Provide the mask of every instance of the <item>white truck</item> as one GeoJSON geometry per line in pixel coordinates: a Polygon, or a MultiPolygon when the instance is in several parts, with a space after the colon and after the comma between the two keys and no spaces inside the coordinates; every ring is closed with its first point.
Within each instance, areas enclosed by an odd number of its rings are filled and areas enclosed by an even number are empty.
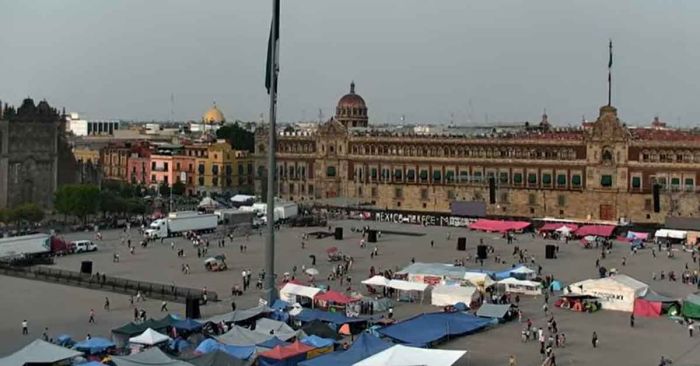
{"type": "Polygon", "coordinates": [[[172,212],[167,218],[158,219],[152,222],[149,227],[145,232],[145,235],[150,238],[163,238],[181,235],[187,232],[212,232],[216,230],[218,222],[218,216],[214,214],[206,214],[193,211],[172,212]]]}
{"type": "Polygon", "coordinates": [[[22,257],[43,255],[51,253],[51,236],[47,234],[34,234],[30,235],[2,238],[0,240],[0,261],[5,260],[22,257]]]}
{"type": "MultiPolygon", "coordinates": [[[[297,216],[299,211],[297,203],[276,203],[273,213],[274,213],[274,222],[276,223],[280,221],[286,221],[292,218],[297,216]]],[[[266,214],[267,214],[266,208],[267,206],[265,204],[264,210],[260,211],[263,217],[261,217],[262,221],[266,224],[267,220],[266,214]]]]}

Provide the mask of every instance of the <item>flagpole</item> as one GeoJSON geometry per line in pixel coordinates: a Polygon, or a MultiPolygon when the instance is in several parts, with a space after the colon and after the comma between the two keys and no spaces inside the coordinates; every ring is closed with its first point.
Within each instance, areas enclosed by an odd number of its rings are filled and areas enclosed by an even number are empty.
{"type": "Polygon", "coordinates": [[[608,75],[608,106],[611,106],[611,86],[612,82],[611,73],[611,69],[613,60],[612,49],[612,40],[610,40],[609,45],[609,54],[608,75]]]}
{"type": "Polygon", "coordinates": [[[265,270],[266,274],[265,289],[265,297],[270,307],[276,298],[275,287],[275,271],[274,267],[275,251],[275,224],[274,215],[275,207],[276,157],[276,113],[278,58],[279,6],[279,0],[272,0],[272,23],[270,35],[269,52],[269,58],[268,63],[272,63],[268,70],[269,86],[269,131],[268,154],[267,205],[267,235],[265,249],[265,270]]]}

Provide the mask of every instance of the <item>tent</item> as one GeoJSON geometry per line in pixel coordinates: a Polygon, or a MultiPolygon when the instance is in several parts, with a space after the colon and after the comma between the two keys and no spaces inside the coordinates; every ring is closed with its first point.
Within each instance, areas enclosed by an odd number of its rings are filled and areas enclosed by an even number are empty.
{"type": "Polygon", "coordinates": [[[483,303],[476,313],[476,316],[484,318],[498,319],[500,321],[507,320],[510,316],[509,311],[511,310],[512,306],[508,304],[503,305],[499,304],[483,303]]]}
{"type": "Polygon", "coordinates": [[[219,203],[215,200],[210,197],[204,197],[200,203],[198,204],[198,208],[215,209],[221,207],[221,204],[219,203]]]}
{"type": "Polygon", "coordinates": [[[525,294],[526,295],[540,295],[542,291],[542,284],[538,282],[525,280],[519,280],[515,278],[510,277],[500,281],[497,283],[501,286],[503,286],[505,292],[525,294]]]}
{"type": "Polygon", "coordinates": [[[654,236],[657,238],[663,238],[682,239],[686,239],[687,237],[687,231],[680,230],[664,229],[660,229],[656,231],[654,236]]]}
{"type": "Polygon", "coordinates": [[[700,318],[700,293],[696,293],[694,294],[690,294],[683,300],[682,307],[682,315],[686,317],[696,319],[700,318]]]}
{"type": "Polygon", "coordinates": [[[382,340],[375,336],[368,333],[362,333],[352,344],[348,350],[344,351],[339,351],[320,356],[311,360],[304,361],[299,364],[301,366],[324,366],[328,365],[337,366],[350,366],[357,362],[369,357],[392,346],[392,344],[382,340]]]}
{"type": "Polygon", "coordinates": [[[537,230],[540,232],[546,232],[557,231],[561,232],[562,229],[565,228],[570,232],[574,231],[579,228],[578,227],[578,226],[574,224],[570,224],[558,223],[554,222],[556,223],[546,223],[541,227],[537,230]]]}
{"type": "Polygon", "coordinates": [[[357,301],[356,300],[344,294],[337,291],[330,290],[320,293],[315,297],[315,301],[325,307],[331,304],[346,305],[351,302],[357,301]]]}
{"type": "Polygon", "coordinates": [[[154,366],[193,366],[190,363],[170,358],[157,347],[152,347],[145,351],[125,356],[112,356],[111,359],[115,366],[141,366],[145,365],[154,366]]]}
{"type": "Polygon", "coordinates": [[[138,336],[129,338],[129,342],[133,344],[138,344],[142,345],[151,346],[162,343],[170,341],[171,339],[169,336],[159,333],[150,328],[148,329],[138,336]]]}
{"type": "Polygon", "coordinates": [[[616,227],[611,225],[585,225],[578,228],[574,233],[580,237],[584,237],[590,235],[604,237],[611,237],[616,227]]]}
{"type": "Polygon", "coordinates": [[[522,264],[517,265],[517,266],[503,270],[504,271],[497,272],[493,275],[496,280],[501,280],[506,278],[513,277],[520,279],[524,279],[525,280],[533,278],[536,276],[536,271],[530,269],[526,266],[522,264]]]}
{"type": "Polygon", "coordinates": [[[462,302],[468,305],[479,301],[480,297],[480,293],[477,288],[473,287],[449,286],[439,285],[432,288],[431,301],[432,305],[439,306],[444,306],[453,305],[459,302],[462,302]]]}
{"type": "Polygon", "coordinates": [[[260,305],[255,307],[247,309],[242,310],[238,310],[231,312],[211,317],[203,321],[206,322],[217,323],[224,322],[228,323],[232,322],[234,323],[243,322],[261,316],[266,313],[272,312],[272,309],[265,305],[260,305]]]}
{"type": "Polygon", "coordinates": [[[288,342],[283,341],[278,338],[273,336],[268,340],[264,342],[257,344],[258,349],[263,348],[267,349],[271,349],[278,346],[285,346],[289,344],[288,342]]]}
{"type": "Polygon", "coordinates": [[[40,339],[37,339],[7,357],[0,358],[0,365],[7,366],[23,366],[28,363],[31,364],[53,364],[74,358],[82,355],[82,352],[76,351],[46,342],[40,339]]]}
{"type": "Polygon", "coordinates": [[[253,356],[256,350],[256,346],[240,346],[228,345],[220,343],[213,339],[209,338],[201,342],[195,350],[196,353],[207,353],[212,352],[216,350],[220,350],[240,359],[248,359],[253,356]]]}
{"type": "Polygon", "coordinates": [[[228,345],[245,347],[250,346],[254,346],[267,341],[275,336],[267,334],[265,334],[254,331],[235,325],[234,324],[229,331],[222,335],[215,337],[218,342],[228,345]]]}
{"type": "Polygon", "coordinates": [[[503,233],[511,231],[521,231],[530,226],[530,222],[520,221],[489,220],[487,219],[480,219],[468,225],[469,229],[490,232],[496,232],[503,233]]]}
{"type": "Polygon", "coordinates": [[[644,232],[640,232],[628,231],[626,238],[631,241],[631,240],[638,239],[643,241],[648,239],[649,233],[644,232]]]}
{"type": "Polygon", "coordinates": [[[196,332],[196,331],[200,330],[203,326],[202,324],[192,319],[187,318],[189,319],[180,320],[173,323],[172,326],[178,331],[196,332]]]}
{"type": "Polygon", "coordinates": [[[127,345],[129,338],[139,335],[149,328],[159,332],[166,332],[168,324],[153,319],[149,319],[142,323],[130,323],[118,328],[112,329],[112,338],[119,349],[127,345]]]}
{"type": "Polygon", "coordinates": [[[273,335],[277,338],[283,341],[288,341],[296,336],[296,331],[284,322],[274,320],[266,318],[259,318],[256,322],[254,331],[259,333],[273,335]]]}
{"type": "Polygon", "coordinates": [[[294,317],[299,320],[303,322],[310,322],[314,320],[320,320],[324,322],[331,323],[337,326],[348,323],[366,322],[368,319],[364,317],[348,317],[340,312],[331,312],[312,309],[304,309],[294,317]]]}
{"type": "Polygon", "coordinates": [[[167,314],[167,315],[157,321],[161,323],[166,326],[171,326],[175,323],[182,320],[179,316],[171,314],[167,314]]]}
{"type": "Polygon", "coordinates": [[[443,283],[447,280],[461,280],[466,270],[464,267],[457,267],[452,264],[440,263],[427,263],[417,262],[409,265],[396,273],[400,277],[406,277],[407,280],[412,282],[427,283],[433,285],[443,283]]]}
{"type": "Polygon", "coordinates": [[[307,359],[307,352],[314,350],[314,348],[298,341],[286,346],[279,346],[265,352],[259,354],[257,360],[259,366],[293,366],[306,359],[307,359]]]}
{"type": "Polygon", "coordinates": [[[631,312],[634,310],[634,303],[636,298],[646,295],[649,286],[631,277],[622,274],[618,274],[614,276],[598,279],[591,279],[571,284],[567,287],[572,293],[579,294],[591,295],[599,298],[601,305],[603,309],[615,310],[631,312]]]}
{"type": "Polygon", "coordinates": [[[90,354],[98,354],[106,352],[108,349],[116,347],[115,343],[108,339],[97,337],[96,337],[76,343],[73,347],[76,350],[90,354]]]}
{"type": "Polygon", "coordinates": [[[306,337],[301,340],[301,343],[311,346],[315,348],[325,348],[329,346],[333,346],[335,342],[334,339],[332,339],[322,338],[315,335],[311,335],[306,337]]]}
{"type": "Polygon", "coordinates": [[[465,280],[477,287],[483,290],[491,286],[495,283],[488,273],[476,272],[465,272],[463,278],[465,280]]]}
{"type": "Polygon", "coordinates": [[[239,359],[232,356],[225,352],[218,350],[209,353],[197,355],[191,358],[184,360],[194,366],[248,366],[252,362],[239,359]]]}
{"type": "Polygon", "coordinates": [[[388,286],[390,280],[383,276],[377,275],[376,275],[371,278],[362,281],[362,285],[363,284],[371,286],[384,286],[384,287],[388,286]]]}
{"type": "Polygon", "coordinates": [[[427,349],[403,346],[404,345],[394,345],[394,346],[353,364],[355,366],[406,366],[410,365],[433,366],[450,366],[456,363],[467,352],[459,350],[445,350],[427,349]]]}
{"type": "Polygon", "coordinates": [[[469,334],[477,331],[487,326],[489,321],[466,313],[458,312],[436,312],[430,313],[420,314],[408,319],[387,326],[378,330],[381,335],[391,338],[397,342],[419,347],[425,347],[431,344],[452,336],[459,336],[469,334]]]}
{"type": "Polygon", "coordinates": [[[562,282],[558,281],[559,280],[554,280],[550,285],[550,290],[553,291],[560,291],[562,290],[564,286],[563,286],[562,282]]]}
{"type": "Polygon", "coordinates": [[[305,334],[309,335],[315,335],[322,338],[335,339],[339,339],[341,338],[336,331],[326,324],[320,320],[314,320],[304,325],[301,329],[305,334]]]}
{"type": "Polygon", "coordinates": [[[300,285],[295,284],[291,283],[287,283],[280,291],[279,294],[280,298],[285,301],[290,303],[294,303],[298,302],[297,297],[311,298],[312,302],[315,297],[321,290],[318,288],[300,285]]]}

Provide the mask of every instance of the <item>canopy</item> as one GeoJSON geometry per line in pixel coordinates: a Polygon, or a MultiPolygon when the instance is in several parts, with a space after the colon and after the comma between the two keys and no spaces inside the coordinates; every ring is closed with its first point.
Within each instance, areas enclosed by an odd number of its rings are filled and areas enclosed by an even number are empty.
{"type": "Polygon", "coordinates": [[[112,333],[125,336],[132,337],[142,333],[149,328],[153,329],[157,331],[164,331],[168,327],[167,323],[152,319],[148,319],[148,320],[142,323],[129,323],[121,327],[113,329],[112,333]]]}
{"type": "Polygon", "coordinates": [[[626,238],[628,239],[635,240],[633,239],[647,240],[649,235],[649,233],[644,232],[640,232],[628,231],[626,238]]]}
{"type": "Polygon", "coordinates": [[[37,339],[7,357],[0,358],[0,365],[7,366],[23,366],[28,363],[47,364],[51,364],[74,358],[82,355],[82,352],[76,351],[49,343],[40,339],[37,339]]]}
{"type": "Polygon", "coordinates": [[[306,297],[312,299],[321,291],[319,288],[312,287],[294,284],[292,283],[288,283],[280,290],[279,294],[281,299],[288,302],[293,303],[297,302],[296,299],[297,296],[306,297]]]}
{"type": "Polygon", "coordinates": [[[431,284],[436,284],[448,279],[457,280],[461,279],[467,270],[463,267],[457,267],[452,264],[440,263],[427,263],[417,262],[409,265],[396,274],[405,275],[410,282],[423,282],[431,284]]]}
{"type": "Polygon", "coordinates": [[[390,280],[383,276],[379,275],[376,275],[371,278],[362,281],[362,285],[363,284],[371,286],[388,286],[390,280]]]}
{"type": "Polygon", "coordinates": [[[186,360],[186,361],[195,366],[248,366],[251,362],[239,359],[232,356],[227,353],[220,350],[215,350],[215,351],[204,354],[197,355],[193,357],[186,360]]]}
{"type": "Polygon", "coordinates": [[[305,334],[310,335],[315,335],[319,337],[331,339],[341,339],[337,332],[326,324],[319,320],[314,320],[304,325],[301,329],[305,334]]]}
{"type": "Polygon", "coordinates": [[[507,304],[502,305],[498,304],[485,303],[477,310],[476,315],[479,317],[487,318],[504,319],[511,308],[511,305],[507,304]]]}
{"type": "Polygon", "coordinates": [[[261,305],[248,309],[242,310],[238,310],[220,315],[214,316],[205,320],[205,322],[219,323],[223,321],[224,322],[241,322],[260,316],[261,314],[268,313],[273,310],[265,305],[261,305]]]}
{"type": "Polygon", "coordinates": [[[604,237],[611,237],[615,229],[615,226],[609,225],[583,225],[575,231],[576,236],[583,237],[589,235],[599,236],[604,237]]]}
{"type": "Polygon", "coordinates": [[[350,366],[357,362],[369,357],[392,346],[393,345],[382,340],[375,336],[368,333],[362,333],[352,344],[348,350],[344,351],[339,351],[324,355],[300,363],[299,366],[325,366],[329,365],[338,366],[350,366]]]}
{"type": "Polygon", "coordinates": [[[487,273],[477,272],[465,272],[463,278],[465,280],[483,289],[487,288],[493,285],[495,282],[487,273]]]}
{"type": "Polygon", "coordinates": [[[261,318],[256,321],[256,323],[254,331],[265,334],[273,335],[283,341],[287,341],[292,338],[296,337],[296,331],[284,322],[274,320],[267,318],[261,318]]]}
{"type": "Polygon", "coordinates": [[[511,231],[521,231],[526,228],[530,226],[530,222],[520,221],[489,220],[487,219],[479,219],[473,223],[468,225],[469,229],[473,230],[477,230],[489,232],[498,232],[503,233],[511,231]]]}
{"type": "Polygon", "coordinates": [[[420,347],[425,347],[432,343],[443,339],[449,336],[456,336],[469,334],[486,327],[489,321],[466,313],[458,312],[451,313],[447,312],[437,312],[433,313],[420,314],[413,317],[377,330],[381,334],[398,342],[420,347]]]}
{"type": "Polygon", "coordinates": [[[590,295],[598,297],[601,303],[603,309],[632,312],[634,308],[634,303],[636,298],[644,296],[648,290],[649,286],[633,278],[623,274],[617,274],[617,275],[600,279],[591,279],[571,284],[567,287],[573,293],[590,295]]]}
{"type": "Polygon", "coordinates": [[[652,301],[642,298],[637,298],[634,302],[633,314],[636,316],[647,317],[659,317],[661,314],[663,303],[659,302],[652,301]]]}
{"type": "Polygon", "coordinates": [[[578,229],[578,225],[573,224],[553,223],[546,223],[546,224],[542,226],[539,230],[541,232],[546,232],[557,231],[561,232],[564,228],[570,232],[572,232],[578,229]]]}
{"type": "Polygon", "coordinates": [[[285,346],[289,344],[288,342],[283,341],[278,338],[274,336],[268,340],[264,342],[257,344],[257,348],[262,348],[271,349],[278,346],[285,346]]]}
{"type": "Polygon", "coordinates": [[[459,302],[462,302],[468,305],[475,301],[477,301],[480,295],[478,289],[474,287],[448,286],[439,285],[434,287],[432,290],[431,297],[432,305],[439,306],[443,306],[454,305],[459,302]]]}
{"type": "Polygon", "coordinates": [[[311,346],[315,348],[322,348],[330,346],[334,344],[334,339],[322,338],[315,335],[311,335],[306,337],[301,340],[301,343],[311,346]]]}
{"type": "Polygon", "coordinates": [[[73,348],[79,351],[85,352],[89,354],[96,354],[105,352],[107,350],[116,346],[114,342],[105,338],[95,337],[90,339],[79,342],[74,345],[73,348]]]}
{"type": "Polygon", "coordinates": [[[506,292],[515,293],[519,293],[527,295],[537,295],[541,294],[541,290],[542,286],[541,283],[532,281],[524,280],[519,280],[515,278],[510,277],[505,279],[498,282],[499,285],[503,285],[506,292]]]}
{"type": "Polygon", "coordinates": [[[423,292],[428,288],[428,284],[422,283],[411,282],[402,280],[393,279],[388,282],[388,287],[398,290],[407,291],[418,291],[423,292]]]}
{"type": "Polygon", "coordinates": [[[682,239],[686,239],[687,235],[687,231],[678,230],[666,229],[660,229],[658,230],[657,230],[654,236],[658,238],[665,238],[682,239]]]}
{"type": "Polygon", "coordinates": [[[130,343],[146,345],[150,346],[166,342],[172,340],[169,336],[159,333],[149,327],[148,329],[138,336],[130,338],[129,341],[130,343]]]}
{"type": "Polygon", "coordinates": [[[189,319],[181,320],[177,321],[172,324],[173,327],[179,331],[190,331],[188,332],[196,331],[202,328],[202,324],[192,319],[187,318],[189,319]]]}
{"type": "Polygon", "coordinates": [[[353,364],[355,366],[405,366],[410,365],[433,366],[450,366],[456,363],[467,351],[457,350],[447,350],[427,349],[403,346],[404,345],[394,345],[394,346],[353,364]]]}
{"type": "Polygon", "coordinates": [[[494,276],[497,280],[501,280],[510,277],[515,277],[519,279],[530,279],[536,276],[536,271],[529,269],[526,265],[520,264],[515,267],[506,269],[500,272],[495,273],[494,276]]]}
{"type": "Polygon", "coordinates": [[[232,202],[243,203],[250,201],[255,200],[255,196],[249,195],[237,194],[233,196],[230,199],[232,202]]]}
{"type": "Polygon", "coordinates": [[[198,206],[198,207],[213,208],[217,208],[222,205],[210,197],[205,197],[200,202],[198,206]]]}
{"type": "Polygon", "coordinates": [[[307,352],[315,348],[297,341],[289,345],[285,346],[278,346],[268,351],[258,354],[259,359],[262,358],[266,358],[276,360],[281,360],[293,357],[307,352]]]}
{"type": "Polygon", "coordinates": [[[344,305],[357,300],[337,291],[329,290],[319,294],[315,298],[315,300],[344,305]]]}
{"type": "Polygon", "coordinates": [[[683,316],[691,318],[696,318],[694,319],[700,318],[700,293],[696,293],[694,294],[689,294],[684,300],[682,304],[682,312],[683,316]]]}
{"type": "Polygon", "coordinates": [[[254,346],[267,341],[275,336],[271,335],[265,334],[247,329],[236,325],[233,325],[229,331],[215,338],[223,344],[243,347],[250,346],[254,346]]]}
{"type": "Polygon", "coordinates": [[[228,345],[220,343],[213,339],[211,338],[203,340],[195,350],[195,352],[200,353],[205,353],[212,352],[216,350],[220,350],[240,359],[248,359],[254,354],[256,349],[255,346],[240,346],[228,345]]]}
{"type": "Polygon", "coordinates": [[[193,366],[190,363],[170,358],[157,347],[152,347],[142,352],[136,353],[126,356],[112,356],[111,358],[113,363],[117,366],[142,366],[146,365],[151,366],[193,366]]]}

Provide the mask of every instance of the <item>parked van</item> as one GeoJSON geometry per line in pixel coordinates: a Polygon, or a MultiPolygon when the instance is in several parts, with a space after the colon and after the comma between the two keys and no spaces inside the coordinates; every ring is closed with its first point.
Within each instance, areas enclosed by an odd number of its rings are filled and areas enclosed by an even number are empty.
{"type": "Polygon", "coordinates": [[[89,240],[80,240],[76,241],[73,241],[72,243],[74,247],[73,249],[75,253],[89,252],[93,251],[97,251],[98,248],[96,244],[89,240]]]}

